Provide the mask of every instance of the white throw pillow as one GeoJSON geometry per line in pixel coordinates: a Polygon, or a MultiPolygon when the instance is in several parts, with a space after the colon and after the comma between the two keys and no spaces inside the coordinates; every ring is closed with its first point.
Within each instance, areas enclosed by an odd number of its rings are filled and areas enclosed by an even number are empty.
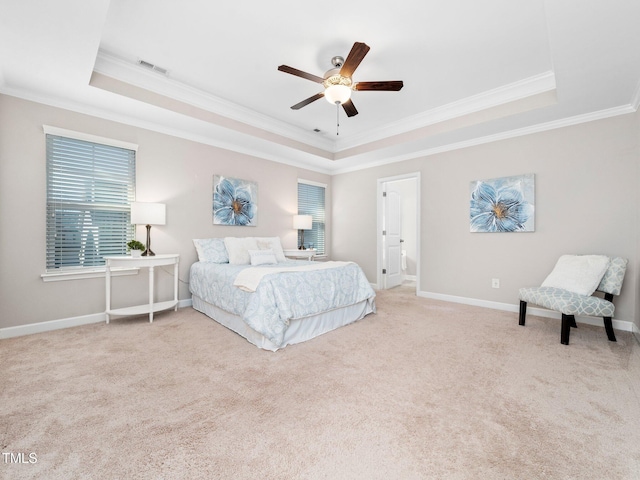
{"type": "Polygon", "coordinates": [[[609,257],[601,255],[563,255],[559,259],[554,268],[542,284],[543,287],[553,287],[563,289],[575,293],[588,296],[592,295],[596,289],[609,266],[610,261],[609,257]]]}
{"type": "Polygon", "coordinates": [[[277,262],[285,262],[286,258],[284,254],[280,239],[279,237],[255,237],[258,244],[258,249],[271,249],[276,257],[277,262]]]}
{"type": "Polygon", "coordinates": [[[220,238],[210,238],[206,239],[192,239],[197,252],[199,261],[204,262],[224,263],[228,263],[229,261],[224,239],[220,238]]]}
{"type": "Polygon", "coordinates": [[[258,250],[258,246],[255,237],[225,237],[224,241],[229,258],[229,263],[239,265],[248,265],[251,261],[249,253],[249,250],[258,250]]]}
{"type": "Polygon", "coordinates": [[[250,259],[252,266],[264,265],[273,264],[278,264],[276,257],[272,249],[260,249],[258,250],[249,250],[250,259]]]}

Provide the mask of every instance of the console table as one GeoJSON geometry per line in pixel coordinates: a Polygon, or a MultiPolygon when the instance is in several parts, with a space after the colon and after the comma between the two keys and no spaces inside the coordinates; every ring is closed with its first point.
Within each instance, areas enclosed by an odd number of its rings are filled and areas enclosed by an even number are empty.
{"type": "Polygon", "coordinates": [[[123,316],[144,314],[148,313],[150,322],[152,322],[154,312],[156,312],[173,308],[177,311],[178,299],[178,280],[179,254],[157,254],[159,255],[134,258],[130,256],[109,256],[105,257],[106,275],[106,323],[109,323],[110,315],[119,315],[123,316]],[[114,309],[111,308],[111,269],[120,267],[129,268],[148,268],[149,274],[149,303],[143,305],[114,309]],[[168,265],[174,265],[174,296],[173,300],[154,303],[154,269],[158,266],[165,266],[168,265]]]}

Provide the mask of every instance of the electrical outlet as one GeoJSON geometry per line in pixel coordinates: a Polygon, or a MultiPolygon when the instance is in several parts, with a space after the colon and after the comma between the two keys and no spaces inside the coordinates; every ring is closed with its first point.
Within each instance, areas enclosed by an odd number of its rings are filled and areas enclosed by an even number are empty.
{"type": "Polygon", "coordinates": [[[491,283],[492,288],[500,288],[500,280],[496,278],[493,278],[492,281],[492,285],[491,283]]]}

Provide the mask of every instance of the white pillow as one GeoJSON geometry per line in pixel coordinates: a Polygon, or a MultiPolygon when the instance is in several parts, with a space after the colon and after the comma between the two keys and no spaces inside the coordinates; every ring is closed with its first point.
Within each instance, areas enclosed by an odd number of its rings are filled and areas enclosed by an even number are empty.
{"type": "Polygon", "coordinates": [[[222,238],[210,238],[206,239],[192,239],[197,252],[199,261],[205,262],[224,263],[228,263],[229,259],[224,241],[222,238]]]}
{"type": "Polygon", "coordinates": [[[258,244],[258,249],[271,249],[273,252],[278,262],[285,262],[286,258],[284,254],[280,239],[279,237],[255,237],[258,244]]]}
{"type": "Polygon", "coordinates": [[[225,237],[224,241],[228,255],[230,264],[243,265],[248,265],[251,261],[249,253],[249,250],[257,250],[258,246],[254,237],[225,237]]]}
{"type": "Polygon", "coordinates": [[[563,255],[559,259],[554,268],[542,284],[543,287],[553,287],[563,289],[575,293],[588,296],[592,295],[596,289],[609,266],[610,261],[609,257],[601,255],[563,255]]]}
{"type": "Polygon", "coordinates": [[[278,264],[276,257],[272,249],[261,249],[259,250],[249,250],[250,260],[252,266],[264,265],[273,264],[278,264]]]}

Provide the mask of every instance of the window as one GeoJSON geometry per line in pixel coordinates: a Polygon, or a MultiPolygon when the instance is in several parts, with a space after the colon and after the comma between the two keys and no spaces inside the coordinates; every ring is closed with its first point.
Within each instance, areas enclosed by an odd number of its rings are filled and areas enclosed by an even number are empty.
{"type": "Polygon", "coordinates": [[[122,144],[97,137],[79,134],[45,126],[46,140],[47,215],[46,228],[46,272],[54,272],[69,268],[84,268],[104,265],[104,255],[126,255],[126,243],[134,237],[134,227],[130,221],[130,205],[135,197],[135,164],[136,146],[122,144]]]}
{"type": "MultiPolygon", "coordinates": [[[[325,255],[325,195],[326,185],[318,183],[302,180],[298,180],[298,214],[311,215],[313,219],[312,230],[306,230],[304,233],[305,246],[309,249],[312,245],[316,250],[318,255],[325,255]]],[[[300,238],[298,238],[298,245],[300,242],[300,238]]]]}

